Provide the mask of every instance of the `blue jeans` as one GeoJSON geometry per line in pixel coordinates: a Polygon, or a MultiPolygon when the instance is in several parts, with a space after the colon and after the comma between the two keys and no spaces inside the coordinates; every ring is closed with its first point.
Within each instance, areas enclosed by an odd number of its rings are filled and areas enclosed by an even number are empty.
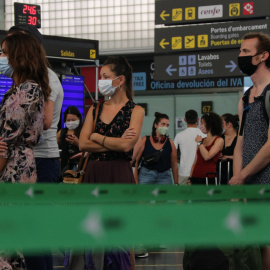
{"type": "MultiPolygon", "coordinates": [[[[55,158],[35,158],[37,171],[37,183],[55,183],[59,182],[60,174],[60,160],[55,158]]],[[[27,270],[53,270],[53,258],[51,252],[46,252],[46,253],[34,255],[25,256],[25,261],[27,270]]]]}
{"type": "Polygon", "coordinates": [[[164,172],[159,172],[155,170],[150,170],[144,167],[141,167],[140,170],[138,178],[139,178],[139,184],[158,184],[171,185],[173,184],[172,180],[171,171],[170,169],[164,172]]]}
{"type": "Polygon", "coordinates": [[[37,171],[37,183],[58,183],[59,181],[61,172],[60,161],[58,158],[35,158],[37,171]]]}

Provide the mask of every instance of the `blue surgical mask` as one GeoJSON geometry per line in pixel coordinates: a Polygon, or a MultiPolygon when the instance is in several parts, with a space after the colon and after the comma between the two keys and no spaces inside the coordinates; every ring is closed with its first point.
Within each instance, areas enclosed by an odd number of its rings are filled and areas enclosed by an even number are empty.
{"type": "Polygon", "coordinates": [[[9,65],[9,61],[7,57],[0,57],[0,73],[3,74],[3,75],[11,78],[13,73],[13,68],[9,65]]]}
{"type": "Polygon", "coordinates": [[[106,79],[108,80],[99,80],[98,85],[99,90],[102,95],[105,96],[110,96],[114,95],[116,89],[119,85],[117,87],[113,87],[112,84],[113,80],[114,80],[120,77],[119,75],[118,77],[112,80],[106,79]]]}

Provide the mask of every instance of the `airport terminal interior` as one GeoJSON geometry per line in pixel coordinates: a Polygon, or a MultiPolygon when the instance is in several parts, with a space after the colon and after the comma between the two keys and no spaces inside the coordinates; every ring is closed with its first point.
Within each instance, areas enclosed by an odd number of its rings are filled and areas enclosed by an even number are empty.
{"type": "MultiPolygon", "coordinates": [[[[11,26],[25,23],[36,26],[43,36],[43,45],[52,69],[57,74],[64,91],[60,128],[64,128],[64,110],[70,106],[76,106],[85,120],[89,108],[96,102],[101,102],[108,99],[99,93],[98,88],[99,73],[104,62],[109,56],[125,56],[133,69],[132,79],[135,103],[143,107],[145,115],[141,132],[142,137],[150,135],[156,111],[168,115],[170,123],[167,135],[173,141],[177,134],[186,129],[185,112],[192,109],[198,113],[198,118],[212,111],[221,116],[228,113],[237,116],[239,99],[252,84],[250,77],[243,74],[238,67],[237,59],[243,36],[251,31],[269,33],[270,5],[261,0],[250,2],[242,0],[207,0],[201,1],[189,0],[0,0],[0,38],[3,39],[11,26]]],[[[182,270],[185,246],[179,237],[179,246],[162,243],[148,247],[137,256],[135,251],[135,270],[182,270]]],[[[56,248],[53,252],[53,269],[64,269],[64,252],[56,248]]],[[[12,84],[12,79],[0,74],[0,101],[12,84]]],[[[254,219],[246,217],[252,224],[254,219]]],[[[167,200],[161,203],[167,204],[167,200]]]]}

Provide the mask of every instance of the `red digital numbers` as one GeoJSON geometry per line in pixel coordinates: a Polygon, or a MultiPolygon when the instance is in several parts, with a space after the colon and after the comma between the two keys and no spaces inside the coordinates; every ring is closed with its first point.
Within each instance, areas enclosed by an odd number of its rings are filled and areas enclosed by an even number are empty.
{"type": "Polygon", "coordinates": [[[23,8],[23,13],[26,14],[27,14],[27,13],[32,15],[36,15],[36,6],[34,6],[24,5],[23,8]]]}
{"type": "Polygon", "coordinates": [[[37,18],[35,17],[29,16],[28,19],[28,24],[33,25],[35,25],[36,27],[37,22],[37,18]]]}

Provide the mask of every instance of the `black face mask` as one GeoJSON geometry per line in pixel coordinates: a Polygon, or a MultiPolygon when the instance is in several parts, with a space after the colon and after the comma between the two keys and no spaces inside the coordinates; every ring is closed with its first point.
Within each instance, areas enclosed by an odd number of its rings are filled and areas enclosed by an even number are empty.
{"type": "Polygon", "coordinates": [[[252,56],[239,56],[238,59],[238,66],[241,71],[245,74],[249,76],[253,75],[257,69],[257,68],[260,63],[257,65],[253,65],[252,62],[252,57],[256,56],[262,53],[259,53],[252,56]]]}

